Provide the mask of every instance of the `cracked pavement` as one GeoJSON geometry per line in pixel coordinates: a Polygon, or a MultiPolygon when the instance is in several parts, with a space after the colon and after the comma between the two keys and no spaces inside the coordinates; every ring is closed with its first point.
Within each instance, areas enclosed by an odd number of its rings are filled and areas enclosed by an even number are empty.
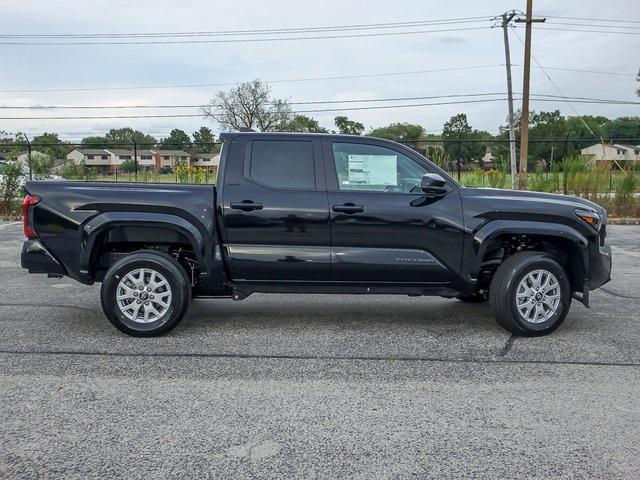
{"type": "Polygon", "coordinates": [[[84,286],[68,280],[28,274],[19,267],[21,224],[0,222],[0,478],[174,478],[484,478],[638,478],[640,474],[640,332],[640,226],[608,227],[614,254],[613,279],[605,288],[592,293],[590,310],[575,302],[565,323],[551,337],[514,338],[495,324],[486,305],[463,304],[455,300],[398,296],[254,295],[240,303],[227,300],[194,301],[188,318],[166,338],[130,339],[113,328],[101,313],[97,286],[84,286]]]}

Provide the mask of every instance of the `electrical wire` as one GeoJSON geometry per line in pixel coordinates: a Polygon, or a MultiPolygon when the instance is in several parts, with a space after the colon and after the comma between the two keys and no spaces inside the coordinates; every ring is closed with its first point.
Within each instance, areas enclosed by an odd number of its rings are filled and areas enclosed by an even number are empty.
{"type": "MultiPolygon", "coordinates": [[[[80,87],[64,88],[0,90],[0,93],[35,93],[58,92],[93,92],[127,90],[162,89],[185,88],[218,87],[227,86],[235,86],[242,82],[228,82],[224,83],[204,83],[138,86],[88,87],[84,88],[80,87]]],[[[288,83],[367,78],[410,75],[479,69],[505,67],[505,64],[489,64],[485,65],[462,67],[456,67],[398,72],[391,72],[337,76],[313,77],[269,80],[265,80],[265,83],[288,83]]],[[[596,74],[636,78],[636,73],[626,73],[559,67],[553,67],[545,66],[545,69],[571,72],[596,74]]],[[[512,67],[521,67],[523,65],[512,63],[512,67]]]]}
{"type": "Polygon", "coordinates": [[[358,30],[404,28],[411,28],[423,26],[483,22],[491,19],[487,16],[475,16],[444,19],[381,23],[306,27],[298,27],[267,29],[253,29],[210,31],[159,32],[101,33],[43,34],[0,34],[0,38],[69,38],[73,39],[94,38],[106,39],[113,38],[154,38],[202,36],[239,36],[277,34],[290,34],[312,32],[327,32],[351,30],[358,30]]]}
{"type": "MultiPolygon", "coordinates": [[[[377,110],[397,108],[408,108],[430,106],[482,103],[505,101],[507,98],[490,98],[488,99],[481,99],[409,104],[380,105],[372,106],[360,106],[341,108],[330,108],[299,110],[289,112],[293,114],[349,111],[373,110],[377,110]]],[[[90,116],[49,116],[45,117],[41,116],[35,117],[0,117],[0,120],[87,120],[114,119],[162,118],[192,118],[203,117],[203,114],[186,114],[142,115],[90,116]]],[[[640,105],[640,102],[620,101],[605,101],[597,100],[574,100],[575,103],[608,104],[635,105],[640,105]]],[[[558,98],[532,98],[533,101],[547,102],[558,101],[558,98]]],[[[578,116],[580,116],[571,103],[568,97],[562,95],[558,97],[567,102],[578,116]]]]}
{"type": "Polygon", "coordinates": [[[608,19],[596,18],[574,17],[568,16],[546,15],[540,15],[547,18],[554,18],[571,20],[588,21],[599,21],[608,22],[631,23],[636,23],[640,24],[640,20],[615,19],[608,19]]]}
{"type": "MultiPolygon", "coordinates": [[[[559,31],[579,32],[594,33],[612,34],[633,35],[640,35],[640,32],[611,31],[607,30],[601,30],[581,29],[563,28],[559,28],[540,26],[536,26],[536,31],[540,30],[559,31]]],[[[512,26],[513,29],[524,29],[525,27],[512,26]]]]}
{"type": "MultiPolygon", "coordinates": [[[[92,109],[162,109],[185,108],[200,108],[211,107],[211,104],[175,104],[171,105],[165,104],[145,104],[143,105],[42,105],[16,106],[0,105],[0,109],[41,110],[65,109],[69,110],[92,109]]],[[[354,99],[330,100],[320,100],[300,101],[286,102],[290,105],[338,104],[401,101],[429,100],[434,99],[490,96],[505,95],[505,92],[483,92],[481,93],[451,94],[439,95],[382,98],[354,99]]],[[[549,94],[533,94],[533,96],[545,97],[568,98],[600,103],[621,104],[640,104],[640,101],[625,100],[619,99],[607,99],[575,96],[569,97],[561,97],[557,95],[549,94]]]]}
{"type": "Polygon", "coordinates": [[[215,44],[238,43],[276,42],[283,41],[308,40],[335,39],[356,38],[409,35],[431,33],[458,32],[462,31],[485,30],[489,30],[490,26],[483,27],[465,27],[445,29],[423,30],[396,32],[387,32],[333,35],[306,36],[259,38],[225,39],[187,40],[171,40],[165,41],[161,40],[139,41],[116,41],[100,42],[92,41],[70,42],[61,42],[57,41],[51,42],[0,41],[0,45],[25,46],[25,45],[40,46],[81,45],[154,45],[179,44],[215,44]]]}
{"type": "MultiPolygon", "coordinates": [[[[541,69],[547,78],[550,82],[573,111],[578,117],[583,124],[592,135],[598,140],[600,139],[586,122],[573,105],[571,101],[567,98],[559,87],[556,83],[550,76],[537,59],[535,55],[531,54],[531,57],[534,61],[541,69]]],[[[514,33],[523,46],[525,46],[525,43],[515,30],[514,33]]]]}

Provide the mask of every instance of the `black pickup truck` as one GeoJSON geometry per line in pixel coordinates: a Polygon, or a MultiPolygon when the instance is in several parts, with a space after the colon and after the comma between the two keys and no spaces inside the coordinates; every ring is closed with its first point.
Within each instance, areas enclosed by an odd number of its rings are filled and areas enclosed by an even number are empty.
{"type": "Polygon", "coordinates": [[[243,132],[224,134],[217,185],[137,184],[89,182],[27,182],[23,209],[26,240],[22,252],[22,266],[31,272],[70,277],[85,284],[101,282],[101,301],[106,316],[119,330],[134,336],[160,336],[178,325],[194,297],[243,299],[254,292],[290,293],[435,295],[470,302],[488,301],[499,324],[516,335],[539,335],[551,332],[564,321],[574,297],[589,307],[589,292],[610,280],[611,250],[606,244],[606,210],[581,198],[528,192],[464,187],[414,150],[392,141],[356,136],[243,132]]]}

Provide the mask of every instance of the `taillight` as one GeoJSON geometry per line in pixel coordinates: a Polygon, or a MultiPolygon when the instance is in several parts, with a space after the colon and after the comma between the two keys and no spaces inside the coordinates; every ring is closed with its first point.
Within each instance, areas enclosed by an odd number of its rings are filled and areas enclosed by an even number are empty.
{"type": "Polygon", "coordinates": [[[32,239],[36,238],[36,234],[31,225],[30,226],[29,211],[29,207],[35,205],[40,202],[40,197],[31,195],[28,195],[24,198],[22,207],[23,215],[23,226],[24,234],[27,239],[32,239]]]}

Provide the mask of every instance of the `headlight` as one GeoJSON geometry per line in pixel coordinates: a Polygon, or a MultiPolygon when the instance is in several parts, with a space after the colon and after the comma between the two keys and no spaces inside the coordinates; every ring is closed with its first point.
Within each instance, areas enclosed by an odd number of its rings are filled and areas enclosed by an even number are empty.
{"type": "Polygon", "coordinates": [[[578,209],[575,212],[577,216],[597,230],[599,230],[601,226],[601,221],[600,217],[597,213],[590,211],[578,209]]]}

